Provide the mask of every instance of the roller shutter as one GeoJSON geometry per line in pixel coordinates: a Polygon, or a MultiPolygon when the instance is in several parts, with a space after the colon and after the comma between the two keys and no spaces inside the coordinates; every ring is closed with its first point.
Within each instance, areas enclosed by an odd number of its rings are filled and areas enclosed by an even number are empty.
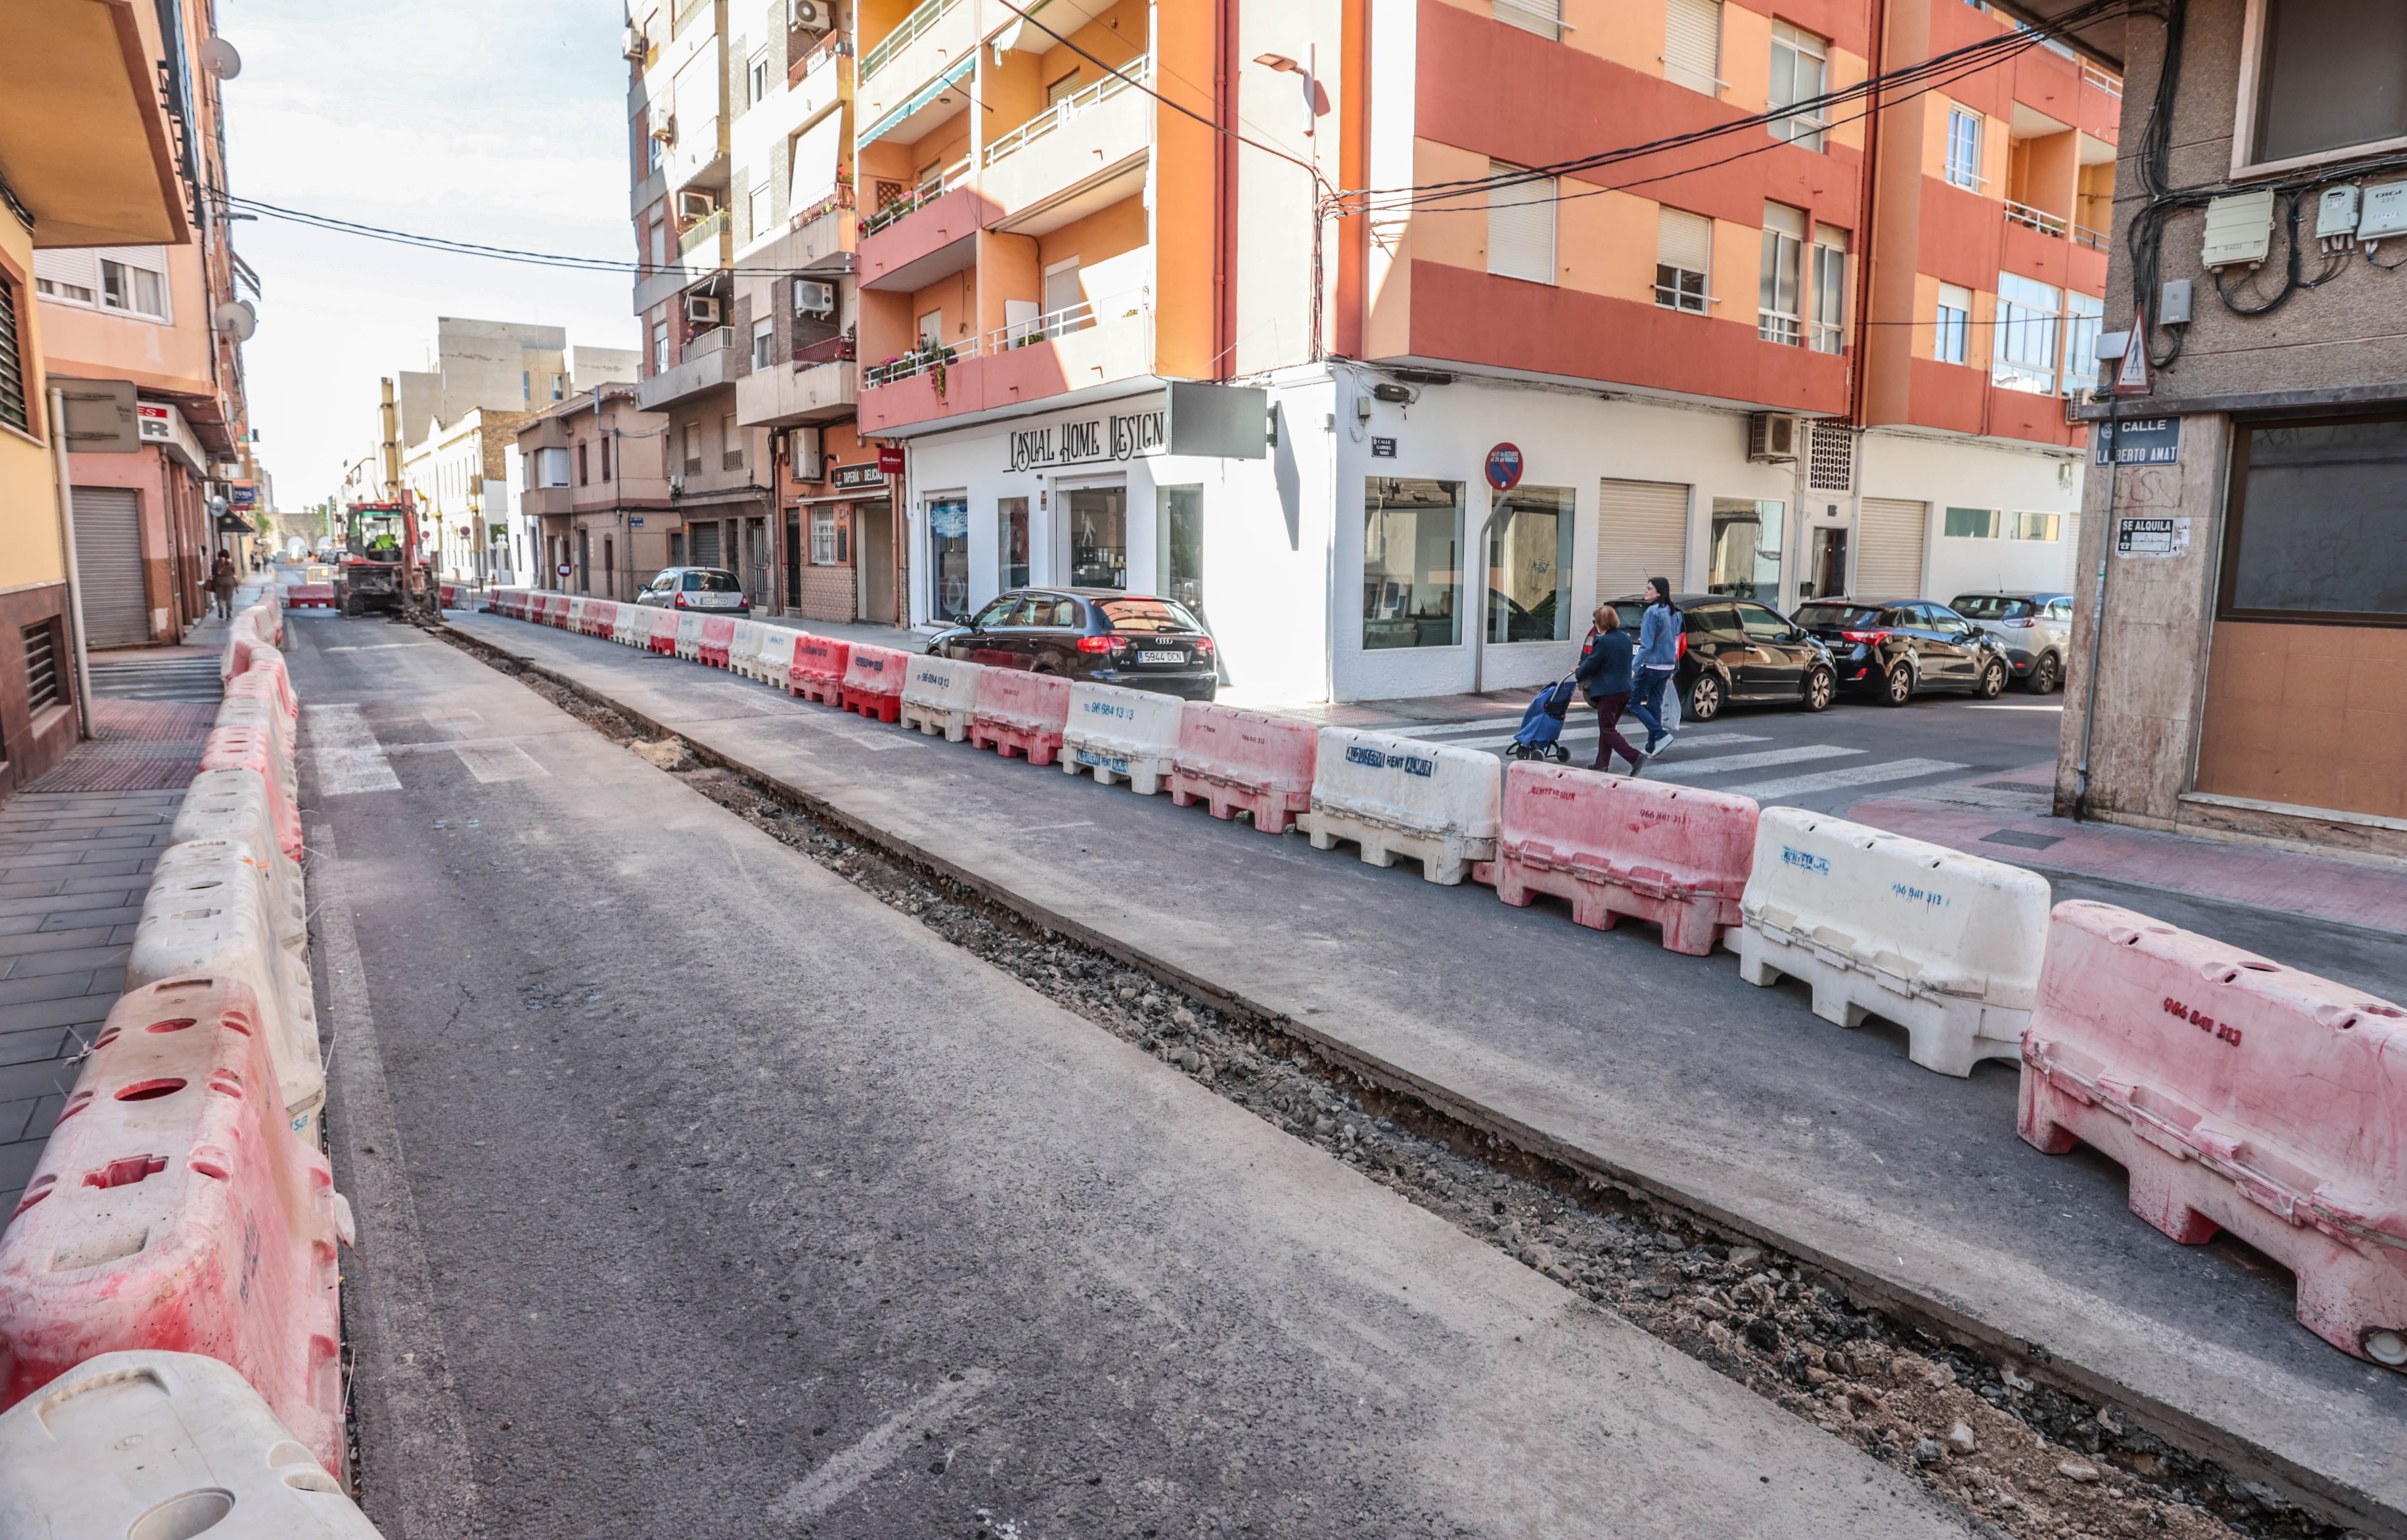
{"type": "Polygon", "coordinates": [[[1925,542],[1929,507],[1927,503],[1866,497],[1861,501],[1852,595],[1868,599],[1919,597],[1923,581],[1925,542]]]}
{"type": "Polygon", "coordinates": [[[2075,592],[2080,571],[2080,552],[2081,517],[2078,513],[2066,514],[2062,520],[2061,537],[2064,549],[2064,570],[2063,582],[2067,592],[2075,592]]]}
{"type": "Polygon", "coordinates": [[[1647,578],[1661,576],[1679,588],[1686,580],[1690,488],[1684,484],[1605,479],[1600,484],[1597,599],[1602,603],[1642,593],[1647,578]]]}
{"type": "Polygon", "coordinates": [[[93,648],[146,645],[150,639],[137,494],[129,489],[75,487],[72,492],[78,567],[88,645],[93,648]]]}

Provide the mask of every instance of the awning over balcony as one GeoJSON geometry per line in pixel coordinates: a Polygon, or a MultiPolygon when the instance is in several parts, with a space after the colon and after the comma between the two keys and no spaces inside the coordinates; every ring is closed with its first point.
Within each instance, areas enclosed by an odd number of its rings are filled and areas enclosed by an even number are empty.
{"type": "Polygon", "coordinates": [[[913,127],[931,126],[956,108],[947,102],[942,114],[932,111],[943,98],[955,93],[976,66],[976,54],[972,51],[944,74],[856,136],[856,149],[890,135],[916,139],[918,133],[899,135],[896,131],[913,127]]]}

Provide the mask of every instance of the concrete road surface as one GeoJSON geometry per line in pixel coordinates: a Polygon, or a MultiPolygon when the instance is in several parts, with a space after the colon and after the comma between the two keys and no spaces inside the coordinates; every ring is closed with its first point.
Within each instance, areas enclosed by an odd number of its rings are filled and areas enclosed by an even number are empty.
{"type": "Polygon", "coordinates": [[[1025,1535],[1938,1536],[1970,1532],[1917,1487],[990,969],[452,649],[396,624],[296,617],[287,652],[305,710],[304,787],[337,1177],[360,1210],[346,1300],[368,1512],[393,1537],[1025,1535]]]}

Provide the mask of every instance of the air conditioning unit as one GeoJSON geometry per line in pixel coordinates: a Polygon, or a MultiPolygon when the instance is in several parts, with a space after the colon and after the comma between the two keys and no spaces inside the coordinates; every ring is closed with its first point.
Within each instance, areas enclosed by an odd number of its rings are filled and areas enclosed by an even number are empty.
{"type": "Polygon", "coordinates": [[[792,284],[796,313],[824,318],[833,316],[837,301],[835,286],[832,283],[805,278],[796,278],[792,284]]]}
{"type": "Polygon", "coordinates": [[[832,7],[824,0],[788,0],[788,24],[790,29],[798,30],[825,31],[833,27],[832,7]]]}
{"type": "Polygon", "coordinates": [[[673,474],[666,478],[672,497],[681,495],[685,483],[685,476],[673,474]]]}
{"type": "Polygon", "coordinates": [[[1747,460],[1751,463],[1794,463],[1800,456],[1800,441],[1802,430],[1801,418],[1793,414],[1773,413],[1750,413],[1747,421],[1747,460]]]}
{"type": "Polygon", "coordinates": [[[685,190],[677,193],[677,215],[681,221],[696,221],[708,218],[717,208],[715,194],[708,190],[685,190]]]}
{"type": "Polygon", "coordinates": [[[622,54],[626,59],[641,64],[648,53],[648,42],[643,33],[635,27],[630,26],[622,31],[622,54]]]}
{"type": "Polygon", "coordinates": [[[703,294],[691,294],[686,297],[685,306],[686,318],[689,323],[699,325],[716,325],[719,322],[720,307],[718,298],[703,294]]]}
{"type": "Polygon", "coordinates": [[[650,135],[652,138],[664,144],[673,144],[676,140],[676,121],[673,114],[664,118],[652,128],[650,135]]]}

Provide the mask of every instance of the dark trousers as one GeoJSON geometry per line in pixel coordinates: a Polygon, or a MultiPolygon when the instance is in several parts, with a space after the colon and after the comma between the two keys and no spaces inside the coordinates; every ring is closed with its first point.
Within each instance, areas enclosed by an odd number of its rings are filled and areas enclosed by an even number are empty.
{"type": "Polygon", "coordinates": [[[1600,737],[1597,756],[1590,768],[1609,771],[1611,754],[1617,753],[1635,769],[1640,764],[1641,755],[1617,732],[1617,724],[1630,699],[1628,692],[1591,697],[1590,703],[1599,717],[1600,737]]]}

